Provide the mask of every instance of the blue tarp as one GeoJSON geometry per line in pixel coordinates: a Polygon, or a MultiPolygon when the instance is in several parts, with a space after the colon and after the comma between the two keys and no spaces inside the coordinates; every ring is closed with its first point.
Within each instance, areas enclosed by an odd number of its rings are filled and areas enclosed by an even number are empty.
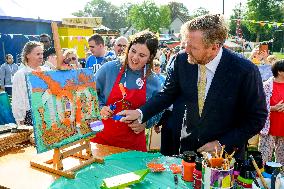
{"type": "Polygon", "coordinates": [[[35,19],[4,16],[0,16],[0,64],[1,64],[6,61],[5,60],[5,54],[12,54],[16,62],[16,56],[20,57],[21,52],[23,47],[26,42],[34,40],[39,41],[39,35],[43,33],[47,33],[47,34],[51,35],[51,21],[49,20],[35,19]]]}

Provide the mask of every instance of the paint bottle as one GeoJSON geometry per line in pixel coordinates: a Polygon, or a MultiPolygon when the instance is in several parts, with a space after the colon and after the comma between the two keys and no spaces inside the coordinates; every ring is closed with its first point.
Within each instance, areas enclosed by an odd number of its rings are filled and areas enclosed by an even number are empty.
{"type": "Polygon", "coordinates": [[[195,168],[193,172],[193,179],[194,177],[193,185],[194,189],[201,189],[202,183],[202,158],[198,157],[196,157],[195,164],[195,168]]]}
{"type": "Polygon", "coordinates": [[[193,176],[193,172],[195,168],[195,163],[196,153],[192,151],[186,151],[184,152],[183,152],[182,169],[182,176],[183,180],[187,181],[188,182],[192,182],[194,181],[193,176]]]}

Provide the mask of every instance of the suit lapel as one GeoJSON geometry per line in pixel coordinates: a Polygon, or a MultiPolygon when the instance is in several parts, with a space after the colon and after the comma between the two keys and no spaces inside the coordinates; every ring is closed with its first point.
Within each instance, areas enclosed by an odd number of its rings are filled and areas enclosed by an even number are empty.
{"type": "Polygon", "coordinates": [[[212,81],[204,104],[204,108],[202,113],[200,121],[202,121],[206,115],[207,114],[208,114],[210,109],[216,105],[215,103],[217,98],[220,98],[220,93],[222,93],[222,90],[225,90],[227,85],[229,84],[229,80],[227,76],[231,74],[229,70],[230,68],[231,67],[227,64],[230,64],[230,60],[228,56],[228,53],[224,48],[223,53],[220,62],[217,68],[212,81]]]}

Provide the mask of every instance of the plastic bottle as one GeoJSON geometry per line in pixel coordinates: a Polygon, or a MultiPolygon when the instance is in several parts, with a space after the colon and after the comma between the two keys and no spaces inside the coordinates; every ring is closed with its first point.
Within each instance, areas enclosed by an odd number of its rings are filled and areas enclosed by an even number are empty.
{"type": "Polygon", "coordinates": [[[198,157],[197,157],[195,161],[195,168],[193,172],[193,176],[194,180],[193,185],[194,189],[201,189],[202,183],[202,159],[198,157]]]}
{"type": "Polygon", "coordinates": [[[196,153],[192,151],[187,151],[183,152],[182,169],[182,176],[183,180],[190,182],[193,182],[194,178],[193,180],[193,172],[195,168],[195,163],[196,153]]]}

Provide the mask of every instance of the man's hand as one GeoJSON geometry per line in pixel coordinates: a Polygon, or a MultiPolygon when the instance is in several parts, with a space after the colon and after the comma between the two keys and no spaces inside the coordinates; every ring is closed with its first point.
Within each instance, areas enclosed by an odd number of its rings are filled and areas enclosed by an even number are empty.
{"type": "Polygon", "coordinates": [[[211,154],[215,154],[213,153],[216,152],[215,146],[216,148],[217,146],[217,151],[219,152],[221,151],[221,147],[219,142],[216,140],[215,141],[209,142],[204,145],[198,149],[197,148],[197,152],[207,152],[211,154]]]}
{"type": "Polygon", "coordinates": [[[135,121],[141,116],[139,111],[135,110],[124,110],[120,112],[116,115],[121,115],[126,117],[121,118],[120,121],[126,123],[133,123],[133,121],[135,121]]]}
{"type": "Polygon", "coordinates": [[[279,101],[275,106],[271,106],[271,111],[284,112],[284,105],[283,100],[279,101]]]}
{"type": "Polygon", "coordinates": [[[141,132],[145,130],[146,124],[147,123],[140,124],[136,121],[130,124],[127,125],[132,129],[135,134],[139,134],[141,132]]]}
{"type": "Polygon", "coordinates": [[[100,112],[100,113],[102,117],[102,119],[107,119],[112,116],[113,112],[110,108],[109,106],[103,106],[100,112]]]}

